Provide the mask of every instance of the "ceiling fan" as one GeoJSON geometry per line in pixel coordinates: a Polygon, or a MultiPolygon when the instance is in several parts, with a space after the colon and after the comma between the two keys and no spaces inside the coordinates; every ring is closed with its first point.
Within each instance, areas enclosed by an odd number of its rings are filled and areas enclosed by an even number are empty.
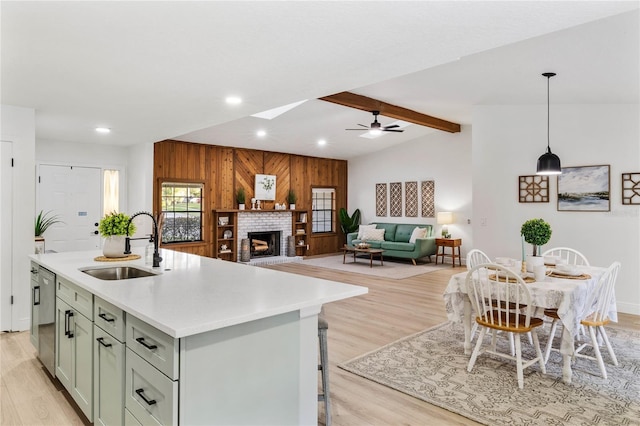
{"type": "MultiPolygon", "coordinates": [[[[370,126],[368,126],[361,124],[357,124],[360,126],[368,130],[372,133],[383,132],[402,132],[405,130],[395,129],[400,126],[396,124],[387,126],[382,126],[377,120],[377,116],[381,113],[378,111],[371,111],[374,116],[374,122],[372,122],[370,126]]],[[[362,128],[355,129],[344,129],[347,130],[353,130],[362,131],[362,128]]]]}

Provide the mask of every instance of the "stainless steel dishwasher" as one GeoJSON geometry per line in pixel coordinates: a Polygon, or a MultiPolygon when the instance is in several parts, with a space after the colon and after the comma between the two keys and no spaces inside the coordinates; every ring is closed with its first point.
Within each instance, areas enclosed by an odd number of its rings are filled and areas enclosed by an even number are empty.
{"type": "Polygon", "coordinates": [[[38,345],[38,357],[42,363],[47,369],[52,376],[55,376],[55,354],[54,350],[55,346],[55,283],[56,277],[54,273],[39,265],[32,265],[32,274],[37,277],[37,285],[34,285],[32,291],[32,327],[37,327],[38,345]]]}

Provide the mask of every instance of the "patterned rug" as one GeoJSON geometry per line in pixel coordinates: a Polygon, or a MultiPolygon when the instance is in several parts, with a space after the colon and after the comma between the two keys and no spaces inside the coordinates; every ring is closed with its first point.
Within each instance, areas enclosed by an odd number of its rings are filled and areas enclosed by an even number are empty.
{"type": "Polygon", "coordinates": [[[402,259],[390,259],[384,258],[383,265],[375,257],[371,268],[369,256],[365,257],[358,256],[355,263],[352,253],[348,253],[343,265],[343,254],[315,258],[303,259],[302,264],[309,265],[348,272],[370,275],[392,279],[402,279],[438,270],[444,268],[451,268],[451,265],[435,265],[435,263],[425,263],[427,260],[420,259],[417,265],[413,265],[412,260],[402,259]]]}
{"type": "MultiPolygon", "coordinates": [[[[552,352],[546,367],[547,375],[541,374],[537,364],[524,371],[524,390],[518,390],[515,364],[484,354],[479,357],[471,374],[466,371],[469,358],[463,351],[464,332],[460,324],[445,323],[407,337],[339,365],[346,370],[484,424],[495,425],[640,425],[640,332],[608,328],[607,332],[615,351],[619,363],[618,367],[611,365],[605,348],[603,355],[609,379],[600,378],[597,362],[578,358],[573,366],[572,384],[562,382],[561,359],[560,353],[552,352]]],[[[529,359],[534,351],[524,337],[522,348],[531,349],[524,356],[529,359]]],[[[545,345],[548,329],[539,331],[541,346],[545,345]]],[[[506,339],[499,339],[499,344],[508,345],[506,339]]]]}

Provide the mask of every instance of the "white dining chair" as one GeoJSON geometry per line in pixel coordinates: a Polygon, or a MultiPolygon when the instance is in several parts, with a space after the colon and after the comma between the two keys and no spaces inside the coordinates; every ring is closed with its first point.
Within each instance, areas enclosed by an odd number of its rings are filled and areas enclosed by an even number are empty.
{"type": "Polygon", "coordinates": [[[491,263],[491,259],[482,251],[478,249],[472,249],[467,253],[466,260],[466,265],[467,269],[471,269],[479,264],[487,263],[491,263]]]}
{"type": "MultiPolygon", "coordinates": [[[[577,250],[567,247],[559,247],[555,248],[552,248],[545,251],[541,256],[558,256],[566,261],[567,265],[586,266],[590,266],[590,264],[586,257],[582,253],[577,250]]],[[[545,315],[553,319],[553,318],[557,317],[557,309],[550,309],[545,312],[550,312],[549,316],[545,313],[545,315]]],[[[545,349],[545,363],[549,356],[549,351],[545,349]]],[[[580,333],[583,334],[583,326],[580,326],[580,333]]]]}
{"type": "Polygon", "coordinates": [[[491,264],[478,264],[468,272],[466,278],[466,286],[476,313],[476,323],[482,328],[467,368],[468,372],[472,371],[478,356],[487,353],[516,362],[518,387],[522,390],[524,383],[523,370],[538,362],[542,374],[546,373],[542,352],[540,347],[536,328],[543,324],[542,319],[534,317],[530,294],[523,279],[512,271],[499,265],[491,264]],[[498,351],[496,343],[497,337],[495,331],[505,331],[516,335],[515,344],[515,356],[510,354],[498,351]],[[526,361],[522,360],[521,334],[531,333],[536,356],[526,361]],[[494,331],[489,349],[482,349],[484,337],[490,329],[494,331]],[[491,273],[487,272],[487,267],[491,268],[491,273]]]}
{"type": "MultiPolygon", "coordinates": [[[[599,367],[603,378],[607,380],[607,374],[606,369],[599,346],[598,335],[601,337],[605,345],[614,365],[617,366],[618,362],[604,328],[610,321],[608,314],[610,305],[615,296],[614,288],[620,266],[620,262],[614,262],[600,278],[595,291],[591,293],[590,297],[585,306],[594,308],[580,320],[580,324],[588,329],[590,341],[584,342],[579,342],[579,346],[575,349],[574,356],[597,361],[599,367]],[[592,356],[581,353],[588,346],[593,347],[596,356],[592,356]]],[[[553,341],[559,318],[556,310],[544,310],[545,315],[550,316],[553,320],[547,344],[545,348],[544,361],[547,362],[551,350],[559,350],[552,347],[553,341]]]]}
{"type": "Polygon", "coordinates": [[[558,256],[565,260],[569,265],[579,265],[590,266],[589,262],[586,257],[580,252],[574,249],[567,247],[557,247],[545,251],[541,256],[558,256]]]}

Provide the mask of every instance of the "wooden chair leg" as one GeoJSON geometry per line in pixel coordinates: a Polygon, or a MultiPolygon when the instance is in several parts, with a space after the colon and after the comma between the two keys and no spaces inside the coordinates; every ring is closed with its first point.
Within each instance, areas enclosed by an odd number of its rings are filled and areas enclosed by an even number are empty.
{"type": "Polygon", "coordinates": [[[618,362],[616,357],[605,330],[603,326],[599,326],[598,328],[606,346],[609,354],[612,359],[614,365],[618,367],[618,362]]]}
{"type": "Polygon", "coordinates": [[[482,328],[475,347],[468,364],[467,371],[471,372],[478,356],[481,348],[484,337],[487,331],[487,328],[483,327],[482,328]]]}
{"type": "Polygon", "coordinates": [[[517,375],[518,385],[519,389],[523,389],[524,383],[523,373],[522,354],[520,337],[519,335],[515,342],[516,359],[517,375]]]}
{"type": "Polygon", "coordinates": [[[546,369],[544,357],[540,347],[539,340],[538,336],[536,331],[534,331],[530,333],[532,336],[533,344],[535,348],[536,352],[536,356],[538,357],[539,365],[542,373],[546,375],[546,369]]]}
{"type": "Polygon", "coordinates": [[[598,345],[596,331],[595,327],[588,326],[592,344],[601,373],[603,378],[607,380],[607,374],[603,359],[598,345]]]}

